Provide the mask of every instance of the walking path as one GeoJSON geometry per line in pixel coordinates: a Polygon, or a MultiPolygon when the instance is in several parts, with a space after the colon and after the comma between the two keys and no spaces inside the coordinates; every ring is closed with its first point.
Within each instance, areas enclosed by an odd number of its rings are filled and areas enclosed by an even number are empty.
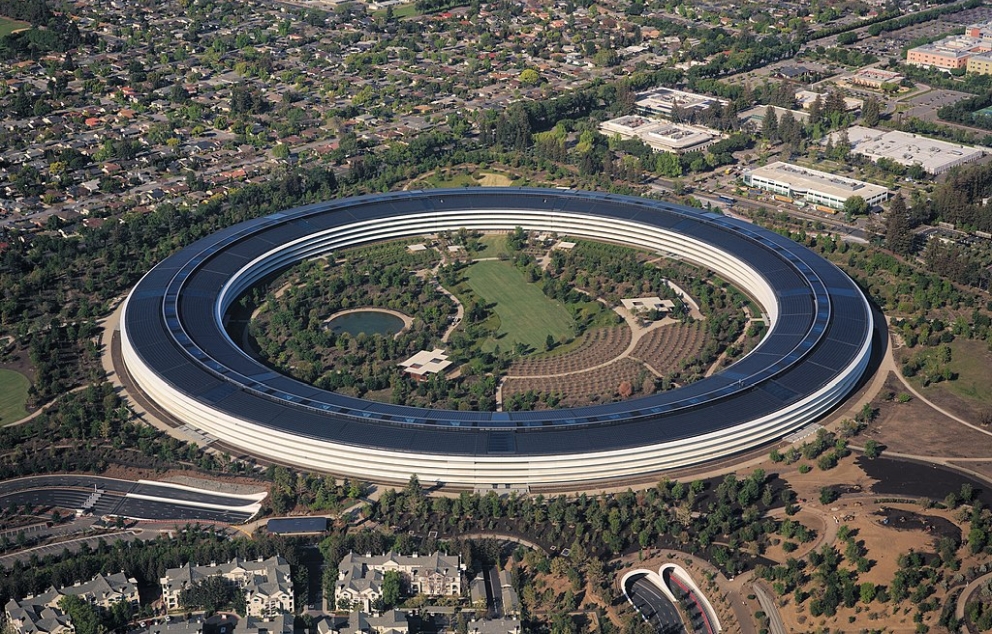
{"type": "Polygon", "coordinates": [[[464,316],[464,307],[458,298],[444,287],[436,277],[442,262],[439,262],[430,272],[428,279],[434,283],[436,289],[450,299],[456,305],[456,313],[451,323],[441,338],[441,342],[447,342],[455,330],[459,327],[464,316]]]}
{"type": "Polygon", "coordinates": [[[755,582],[753,586],[755,594],[765,613],[769,619],[769,627],[771,634],[788,634],[773,597],[766,590],[760,582],[755,582]]]}
{"type": "MultiPolygon", "coordinates": [[[[965,617],[965,611],[968,600],[971,595],[983,585],[992,581],[992,573],[988,573],[977,578],[967,585],[957,599],[955,610],[955,615],[958,620],[963,620],[965,617]]],[[[968,632],[967,626],[962,625],[961,632],[968,632]]]]}

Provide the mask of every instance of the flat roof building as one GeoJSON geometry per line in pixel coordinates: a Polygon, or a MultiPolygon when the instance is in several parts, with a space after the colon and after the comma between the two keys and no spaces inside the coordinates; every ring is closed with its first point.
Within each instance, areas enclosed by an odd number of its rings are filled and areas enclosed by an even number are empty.
{"type": "Polygon", "coordinates": [[[670,300],[664,300],[656,296],[651,297],[631,298],[621,299],[621,304],[630,312],[656,310],[660,311],[669,312],[675,307],[674,301],[670,300]]]}
{"type": "Polygon", "coordinates": [[[745,184],[792,198],[805,200],[813,204],[825,206],[834,209],[841,209],[849,198],[860,195],[870,206],[886,201],[889,193],[887,188],[865,182],[782,162],[776,162],[744,172],[745,184]]]}
{"type": "Polygon", "coordinates": [[[699,126],[692,126],[654,120],[640,115],[628,115],[600,123],[599,131],[607,136],[618,135],[625,139],[634,138],[639,139],[654,150],[679,154],[703,150],[719,140],[722,136],[720,132],[699,126]]]}
{"type": "Polygon", "coordinates": [[[407,360],[400,363],[399,366],[409,375],[419,380],[426,380],[430,374],[443,373],[452,363],[447,357],[444,350],[440,349],[435,349],[430,351],[424,350],[418,352],[407,360]]]}
{"type": "Polygon", "coordinates": [[[863,86],[875,89],[879,89],[887,85],[893,85],[897,86],[905,79],[904,75],[892,71],[888,71],[875,68],[865,68],[858,71],[851,77],[850,82],[855,85],[863,86]]]}
{"type": "MultiPolygon", "coordinates": [[[[826,102],[828,96],[826,93],[822,93],[806,90],[800,90],[795,93],[795,97],[797,101],[804,110],[810,109],[819,96],[822,104],[826,102]]],[[[863,100],[850,97],[844,97],[845,111],[855,111],[860,109],[863,105],[863,100]]]]}
{"type": "Polygon", "coordinates": [[[974,55],[968,58],[967,63],[967,71],[968,73],[985,75],[992,74],[992,53],[984,53],[974,55]]]}
{"type": "Polygon", "coordinates": [[[787,113],[791,114],[796,121],[804,124],[808,121],[810,116],[808,112],[801,110],[794,110],[772,105],[758,105],[738,113],[738,117],[745,125],[750,124],[756,127],[761,126],[769,110],[773,111],[779,120],[787,113]]]}
{"type": "Polygon", "coordinates": [[[989,51],[989,45],[981,39],[961,36],[955,36],[941,41],[925,44],[908,50],[906,60],[908,64],[922,67],[931,67],[946,70],[952,70],[966,68],[968,59],[975,54],[989,51]]]}
{"type": "MultiPolygon", "coordinates": [[[[861,126],[852,126],[846,130],[852,152],[866,157],[875,162],[883,157],[905,166],[920,165],[927,173],[935,175],[942,173],[956,166],[981,158],[985,154],[981,149],[929,138],[899,131],[884,131],[861,126]]],[[[829,137],[836,144],[840,133],[833,133],[829,137]]]]}
{"type": "Polygon", "coordinates": [[[645,114],[657,115],[671,118],[674,112],[681,111],[685,113],[703,111],[715,106],[724,106],[728,101],[713,97],[691,93],[669,88],[658,88],[651,91],[639,94],[635,104],[638,110],[645,114]]]}
{"type": "Polygon", "coordinates": [[[296,535],[319,534],[327,531],[328,519],[325,517],[298,517],[296,518],[274,518],[268,520],[266,528],[270,533],[286,535],[296,535]]]}

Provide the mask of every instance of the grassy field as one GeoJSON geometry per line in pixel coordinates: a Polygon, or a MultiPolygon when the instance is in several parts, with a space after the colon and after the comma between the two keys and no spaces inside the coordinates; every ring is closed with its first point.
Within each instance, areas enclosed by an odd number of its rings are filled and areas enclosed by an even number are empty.
{"type": "Polygon", "coordinates": [[[422,183],[421,187],[426,188],[453,188],[478,186],[478,181],[470,174],[457,173],[455,174],[444,174],[434,173],[422,183]]]}
{"type": "Polygon", "coordinates": [[[6,36],[16,31],[30,28],[30,23],[15,20],[0,16],[0,37],[6,36]]]}
{"type": "Polygon", "coordinates": [[[0,426],[5,425],[23,418],[27,413],[24,407],[28,396],[29,380],[22,374],[12,370],[0,369],[0,426]]]}
{"type": "Polygon", "coordinates": [[[467,284],[478,297],[488,304],[495,304],[494,310],[500,319],[499,340],[500,347],[505,350],[512,348],[517,343],[522,343],[538,351],[545,349],[546,338],[550,334],[557,342],[572,336],[574,323],[567,309],[544,295],[538,286],[526,282],[521,272],[505,261],[486,261],[473,264],[467,271],[467,284]]]}
{"type": "Polygon", "coordinates": [[[983,342],[959,338],[950,344],[952,352],[949,368],[958,375],[956,380],[938,384],[941,388],[946,390],[962,399],[987,405],[992,404],[992,392],[989,388],[989,374],[992,369],[992,355],[983,342]]]}
{"type": "Polygon", "coordinates": [[[475,257],[485,258],[498,257],[501,255],[509,256],[510,254],[506,241],[506,234],[489,234],[482,237],[479,241],[485,248],[477,253],[475,257]]]}

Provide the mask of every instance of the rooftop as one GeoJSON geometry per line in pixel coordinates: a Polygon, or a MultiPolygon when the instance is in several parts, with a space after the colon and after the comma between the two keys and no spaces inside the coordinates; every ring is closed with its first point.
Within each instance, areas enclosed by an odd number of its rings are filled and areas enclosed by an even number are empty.
{"type": "Polygon", "coordinates": [[[815,170],[779,161],[750,170],[751,175],[787,183],[791,188],[799,190],[811,190],[839,198],[844,199],[851,196],[860,196],[866,199],[887,192],[887,188],[862,181],[815,170]]]}
{"type": "MultiPolygon", "coordinates": [[[[982,150],[972,147],[929,138],[903,132],[878,130],[862,126],[852,126],[847,133],[853,152],[864,155],[874,160],[886,158],[906,166],[920,164],[926,172],[933,174],[940,173],[955,165],[980,158],[983,154],[982,150]]],[[[837,141],[836,133],[830,137],[837,141]]]]}
{"type": "Polygon", "coordinates": [[[448,360],[444,350],[440,349],[436,349],[429,351],[424,350],[418,352],[408,359],[400,363],[399,366],[409,373],[416,375],[424,375],[442,372],[453,363],[448,360]]]}

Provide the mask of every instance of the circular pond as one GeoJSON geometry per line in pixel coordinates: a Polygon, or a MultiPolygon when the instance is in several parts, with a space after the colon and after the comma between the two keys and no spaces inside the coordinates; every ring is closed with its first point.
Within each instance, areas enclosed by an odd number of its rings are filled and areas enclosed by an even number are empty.
{"type": "Polygon", "coordinates": [[[330,318],[327,323],[327,327],[336,333],[345,333],[353,336],[357,336],[362,333],[369,335],[395,335],[402,331],[406,324],[403,318],[397,314],[380,310],[368,309],[360,309],[340,313],[330,318]]]}

